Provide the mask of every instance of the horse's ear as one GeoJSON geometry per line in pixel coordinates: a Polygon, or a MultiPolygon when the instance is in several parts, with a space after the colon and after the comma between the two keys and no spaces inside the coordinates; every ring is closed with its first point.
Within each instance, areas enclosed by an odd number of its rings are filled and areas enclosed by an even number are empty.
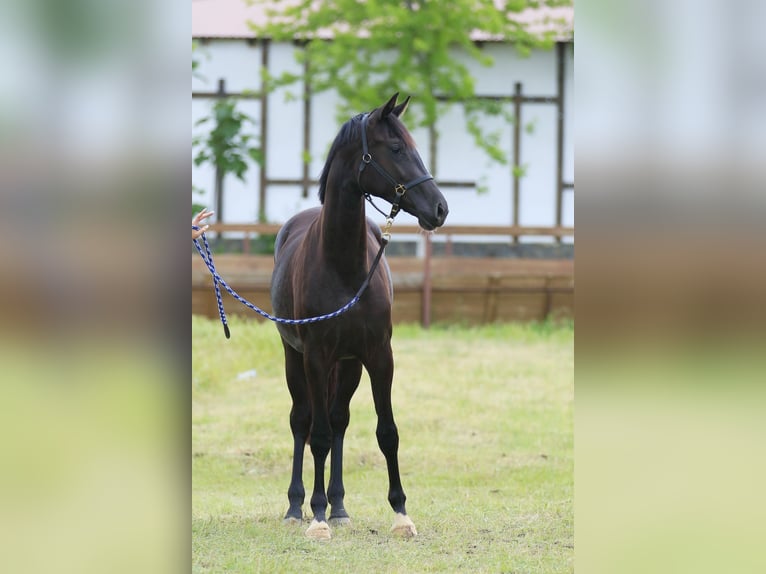
{"type": "Polygon", "coordinates": [[[405,101],[397,105],[393,108],[392,113],[397,117],[401,117],[406,110],[410,101],[411,96],[408,96],[405,101]]]}
{"type": "Polygon", "coordinates": [[[399,92],[395,93],[381,109],[380,117],[384,118],[391,114],[395,107],[399,93],[399,92]]]}

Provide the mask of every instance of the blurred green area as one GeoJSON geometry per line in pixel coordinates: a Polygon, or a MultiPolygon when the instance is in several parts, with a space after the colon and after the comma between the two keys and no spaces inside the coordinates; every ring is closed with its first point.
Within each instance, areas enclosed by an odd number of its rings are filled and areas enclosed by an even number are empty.
{"type": "Polygon", "coordinates": [[[0,568],[6,572],[155,572],[172,570],[186,559],[185,539],[182,535],[188,510],[187,471],[179,451],[186,442],[186,401],[179,409],[180,394],[168,358],[154,349],[134,345],[83,339],[52,348],[41,345],[20,344],[4,337],[0,350],[3,378],[0,393],[3,415],[0,419],[0,509],[0,568]]]}
{"type": "Polygon", "coordinates": [[[700,356],[698,366],[659,364],[651,365],[652,357],[644,357],[644,366],[637,366],[635,361],[616,362],[595,374],[578,362],[576,381],[576,468],[575,472],[576,570],[595,573],[688,572],[698,574],[725,572],[763,572],[766,566],[760,526],[766,510],[762,487],[766,479],[764,399],[763,370],[751,370],[761,358],[745,367],[737,361],[720,371],[724,364],[716,357],[713,376],[699,376],[708,361],[700,356]],[[587,384],[590,375],[600,379],[599,384],[587,384]]]}

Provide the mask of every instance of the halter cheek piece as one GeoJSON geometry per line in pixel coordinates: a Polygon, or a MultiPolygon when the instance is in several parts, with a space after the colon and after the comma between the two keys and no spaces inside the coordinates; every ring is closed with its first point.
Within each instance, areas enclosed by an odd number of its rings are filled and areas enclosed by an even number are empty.
{"type": "Polygon", "coordinates": [[[366,134],[369,114],[365,114],[362,119],[362,129],[361,133],[362,141],[362,155],[357,178],[359,185],[363,192],[366,199],[380,212],[385,215],[372,201],[370,194],[364,190],[361,184],[361,174],[368,165],[372,166],[375,170],[390,182],[394,189],[395,195],[390,214],[388,215],[386,225],[386,234],[390,227],[394,218],[401,209],[399,204],[406,192],[420,184],[433,179],[433,176],[427,172],[423,175],[403,184],[400,183],[393,177],[378,163],[373,159],[369,151],[366,134]]]}

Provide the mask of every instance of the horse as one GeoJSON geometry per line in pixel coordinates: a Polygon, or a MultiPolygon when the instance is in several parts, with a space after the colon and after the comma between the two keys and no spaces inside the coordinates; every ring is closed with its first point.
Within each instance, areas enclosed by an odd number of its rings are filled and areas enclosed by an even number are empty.
{"type": "Polygon", "coordinates": [[[300,318],[332,313],[350,300],[367,278],[368,286],[356,304],[341,316],[308,324],[276,324],[284,347],[286,380],[292,401],[289,420],[294,442],[291,481],[287,492],[289,505],[284,522],[302,524],[305,493],[302,476],[305,445],[309,443],[314,462],[314,482],[310,505],[314,515],[305,535],[315,539],[331,539],[331,529],[326,516],[328,501],[331,507],[329,522],[334,526],[351,523],[344,505],[345,492],[342,473],[344,436],[349,423],[349,403],[360,382],[363,366],[369,374],[377,419],[376,438],[387,464],[389,484],[388,500],[395,514],[392,532],[407,538],[418,533],[405,508],[406,497],[400,479],[398,456],[399,437],[392,410],[391,398],[394,364],[391,345],[393,288],[390,270],[384,256],[369,278],[370,263],[386,241],[379,226],[365,216],[365,200],[374,196],[392,203],[391,220],[400,208],[416,217],[421,228],[429,232],[443,225],[448,213],[447,201],[422,162],[411,136],[400,119],[411,98],[397,104],[398,92],[383,105],[366,114],[357,115],[344,123],[332,144],[319,181],[320,206],[300,212],[285,223],[276,237],[273,274],[270,291],[273,310],[280,317],[300,318]],[[325,493],[325,462],[330,452],[330,473],[328,487],[325,493]]]}

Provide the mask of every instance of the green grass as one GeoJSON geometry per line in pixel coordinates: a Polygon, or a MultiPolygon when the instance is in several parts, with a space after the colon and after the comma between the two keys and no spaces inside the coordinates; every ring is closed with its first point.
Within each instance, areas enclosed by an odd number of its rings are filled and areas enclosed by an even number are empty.
{"type": "MultiPolygon", "coordinates": [[[[330,542],[311,541],[302,534],[306,527],[283,526],[281,519],[286,509],[292,446],[288,420],[290,401],[284,380],[281,344],[274,325],[232,319],[232,339],[225,340],[219,322],[193,316],[193,430],[193,572],[403,572],[573,572],[573,328],[571,324],[494,325],[479,328],[396,326],[394,332],[395,371],[393,404],[400,435],[400,463],[408,510],[420,534],[412,540],[401,540],[388,534],[394,515],[388,503],[385,461],[376,444],[374,409],[366,373],[351,405],[351,420],[346,439],[344,476],[346,491],[345,505],[353,520],[352,526],[334,528],[330,542]],[[245,379],[237,374],[256,369],[257,376],[245,379]]],[[[304,474],[307,514],[313,473],[310,452],[307,447],[304,474]]]]}

